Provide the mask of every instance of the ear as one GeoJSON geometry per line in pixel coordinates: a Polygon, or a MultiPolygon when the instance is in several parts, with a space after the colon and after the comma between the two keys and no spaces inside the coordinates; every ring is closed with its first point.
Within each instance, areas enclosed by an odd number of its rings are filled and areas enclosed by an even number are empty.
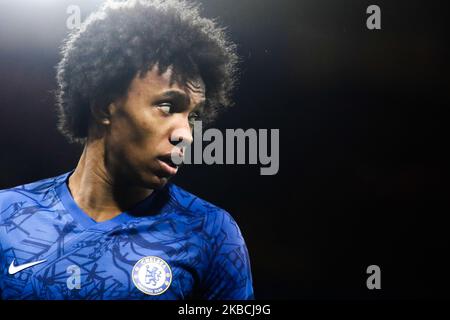
{"type": "Polygon", "coordinates": [[[95,122],[96,123],[100,125],[106,126],[110,125],[111,121],[111,112],[115,109],[114,102],[108,103],[99,101],[95,101],[91,103],[90,108],[91,114],[95,122]]]}

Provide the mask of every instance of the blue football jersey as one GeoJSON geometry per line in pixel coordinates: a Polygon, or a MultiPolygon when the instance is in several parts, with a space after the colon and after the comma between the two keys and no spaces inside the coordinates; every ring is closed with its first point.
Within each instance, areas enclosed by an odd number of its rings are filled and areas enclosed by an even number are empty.
{"type": "Polygon", "coordinates": [[[104,222],[96,222],[77,206],[67,185],[70,173],[5,190],[0,191],[0,295],[2,299],[155,299],[163,300],[190,299],[253,299],[252,276],[247,248],[237,224],[227,212],[187,192],[171,183],[153,193],[130,210],[104,222]]]}

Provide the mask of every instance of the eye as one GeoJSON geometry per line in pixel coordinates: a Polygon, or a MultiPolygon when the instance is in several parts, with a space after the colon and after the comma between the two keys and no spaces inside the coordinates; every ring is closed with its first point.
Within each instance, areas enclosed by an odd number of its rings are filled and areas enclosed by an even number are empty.
{"type": "Polygon", "coordinates": [[[171,114],[172,112],[172,107],[173,107],[172,103],[168,102],[164,102],[157,105],[157,109],[158,108],[163,112],[166,114],[171,114]]]}
{"type": "Polygon", "coordinates": [[[193,113],[190,113],[189,118],[190,120],[195,121],[199,119],[199,115],[195,112],[191,112],[193,113]]]}
{"type": "Polygon", "coordinates": [[[189,116],[189,122],[192,126],[194,122],[200,120],[200,118],[199,114],[198,114],[194,112],[192,112],[189,116]]]}

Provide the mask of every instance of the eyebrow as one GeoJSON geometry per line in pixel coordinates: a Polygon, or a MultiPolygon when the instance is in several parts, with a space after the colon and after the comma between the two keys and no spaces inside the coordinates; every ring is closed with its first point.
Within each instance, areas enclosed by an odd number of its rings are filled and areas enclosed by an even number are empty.
{"type": "Polygon", "coordinates": [[[179,91],[173,90],[168,90],[170,91],[165,91],[165,92],[161,94],[161,99],[170,99],[174,100],[178,103],[183,104],[181,105],[188,106],[190,103],[190,97],[186,94],[179,91]]]}
{"type": "Polygon", "coordinates": [[[197,111],[203,109],[206,105],[206,100],[203,100],[197,104],[194,108],[193,111],[197,111]]]}

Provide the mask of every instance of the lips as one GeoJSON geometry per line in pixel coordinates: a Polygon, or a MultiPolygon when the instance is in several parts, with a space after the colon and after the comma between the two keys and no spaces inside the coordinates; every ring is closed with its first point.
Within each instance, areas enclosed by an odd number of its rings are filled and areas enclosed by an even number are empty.
{"type": "Polygon", "coordinates": [[[169,175],[174,175],[177,173],[178,169],[179,166],[174,163],[171,158],[171,155],[169,154],[167,155],[166,155],[158,157],[158,161],[162,170],[169,175]]]}

